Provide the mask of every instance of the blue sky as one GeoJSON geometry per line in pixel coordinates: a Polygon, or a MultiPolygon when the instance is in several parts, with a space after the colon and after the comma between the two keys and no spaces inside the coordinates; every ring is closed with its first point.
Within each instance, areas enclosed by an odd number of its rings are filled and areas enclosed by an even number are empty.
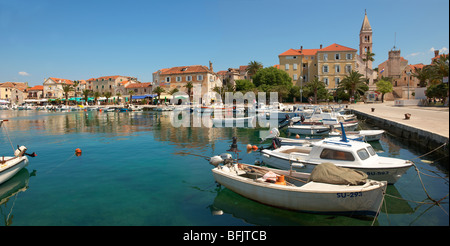
{"type": "Polygon", "coordinates": [[[394,37],[396,32],[395,46],[401,50],[401,55],[412,64],[422,63],[429,64],[436,48],[448,54],[449,44],[449,0],[413,0],[369,1],[347,0],[336,1],[250,0],[189,0],[139,1],[135,0],[119,1],[79,0],[75,1],[63,0],[0,0],[0,82],[13,81],[27,81],[30,86],[42,84],[45,78],[54,77],[76,80],[112,75],[136,76],[141,82],[152,82],[152,73],[161,68],[188,65],[208,65],[209,60],[213,62],[214,72],[247,64],[254,60],[261,62],[265,67],[278,64],[278,55],[291,48],[319,48],[321,43],[325,47],[334,43],[357,49],[359,44],[359,33],[366,9],[373,32],[373,51],[375,55],[375,66],[385,61],[394,45],[394,37]]]}

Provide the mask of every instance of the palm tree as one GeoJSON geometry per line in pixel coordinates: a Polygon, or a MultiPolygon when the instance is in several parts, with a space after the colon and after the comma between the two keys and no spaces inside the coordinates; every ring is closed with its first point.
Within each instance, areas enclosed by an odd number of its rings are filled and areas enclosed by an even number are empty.
{"type": "Polygon", "coordinates": [[[99,97],[100,97],[100,93],[98,92],[94,92],[94,96],[93,94],[94,98],[94,102],[96,105],[99,97]]]}
{"type": "Polygon", "coordinates": [[[313,90],[314,96],[314,104],[317,104],[317,99],[318,89],[325,86],[324,82],[320,81],[319,80],[316,76],[313,81],[308,82],[307,86],[313,90]]]}
{"type": "Polygon", "coordinates": [[[187,90],[187,91],[189,98],[190,103],[191,101],[191,94],[193,86],[192,82],[187,82],[185,86],[184,86],[187,90]]]}
{"type": "Polygon", "coordinates": [[[364,92],[364,89],[368,87],[367,86],[362,78],[363,75],[359,73],[356,71],[352,70],[349,75],[348,75],[340,82],[338,87],[349,91],[350,93],[350,97],[353,97],[356,92],[364,92]]]}
{"type": "Polygon", "coordinates": [[[368,64],[369,61],[373,62],[374,60],[373,56],[375,56],[375,54],[370,52],[370,50],[367,50],[366,55],[365,53],[365,58],[363,60],[366,64],[366,74],[365,79],[366,77],[366,83],[369,84],[369,78],[367,78],[368,64]]]}
{"type": "Polygon", "coordinates": [[[66,105],[68,105],[68,100],[69,92],[74,90],[72,86],[73,85],[64,84],[63,87],[63,89],[65,97],[66,105]]]}
{"type": "Polygon", "coordinates": [[[160,99],[160,97],[161,93],[165,92],[165,90],[159,86],[157,87],[153,90],[153,93],[157,94],[158,98],[159,101],[160,99]]]}
{"type": "Polygon", "coordinates": [[[89,95],[91,95],[91,91],[89,90],[83,90],[82,94],[86,103],[86,106],[88,101],[89,95]]]}
{"type": "Polygon", "coordinates": [[[431,79],[435,81],[436,82],[442,82],[443,77],[448,77],[449,75],[449,55],[447,54],[448,55],[443,55],[433,61],[431,65],[429,66],[428,67],[430,74],[431,79]]]}
{"type": "Polygon", "coordinates": [[[106,97],[106,101],[108,104],[109,100],[109,99],[112,95],[112,93],[108,91],[109,92],[105,92],[104,95],[106,97]]]}
{"type": "Polygon", "coordinates": [[[135,92],[131,90],[127,93],[130,95],[130,99],[129,103],[132,104],[132,97],[134,93],[135,92]]]}
{"type": "Polygon", "coordinates": [[[118,105],[120,100],[121,94],[120,92],[119,92],[117,92],[116,95],[118,98],[117,103],[118,105]]]}
{"type": "Polygon", "coordinates": [[[250,76],[251,79],[251,76],[255,75],[259,69],[263,68],[263,67],[262,63],[255,61],[251,61],[248,65],[246,69],[250,76]]]}
{"type": "Polygon", "coordinates": [[[427,80],[429,79],[430,75],[428,69],[415,67],[413,72],[412,75],[413,76],[417,78],[420,81],[419,84],[420,87],[426,87],[427,85],[427,80]]]}

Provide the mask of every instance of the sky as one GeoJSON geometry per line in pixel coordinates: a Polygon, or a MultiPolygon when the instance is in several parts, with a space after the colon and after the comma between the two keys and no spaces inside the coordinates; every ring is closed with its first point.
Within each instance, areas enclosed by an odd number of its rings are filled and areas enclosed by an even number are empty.
{"type": "Polygon", "coordinates": [[[315,49],[336,43],[359,50],[359,34],[366,9],[373,32],[374,67],[387,60],[389,51],[395,46],[410,64],[430,64],[435,50],[449,54],[449,0],[379,0],[375,1],[355,0],[330,1],[282,0],[164,0],[157,1],[125,0],[0,0],[0,82],[28,82],[29,86],[40,85],[49,77],[79,80],[115,75],[137,77],[140,82],[152,82],[152,73],[162,68],[192,65],[208,65],[211,60],[215,72],[246,65],[251,61],[257,61],[268,67],[279,63],[278,55],[291,48],[315,49]]]}

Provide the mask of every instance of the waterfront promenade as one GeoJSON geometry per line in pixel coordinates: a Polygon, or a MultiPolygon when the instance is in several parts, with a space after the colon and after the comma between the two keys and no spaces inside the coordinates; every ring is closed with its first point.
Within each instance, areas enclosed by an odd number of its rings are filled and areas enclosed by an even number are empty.
{"type": "Polygon", "coordinates": [[[352,104],[348,106],[348,108],[368,115],[392,121],[401,124],[439,135],[444,137],[449,138],[449,107],[432,107],[410,106],[394,106],[394,101],[388,101],[383,103],[367,104],[352,104]],[[405,119],[405,114],[407,113],[411,114],[410,119],[405,119]],[[371,108],[375,108],[374,112],[371,111],[371,108]]]}

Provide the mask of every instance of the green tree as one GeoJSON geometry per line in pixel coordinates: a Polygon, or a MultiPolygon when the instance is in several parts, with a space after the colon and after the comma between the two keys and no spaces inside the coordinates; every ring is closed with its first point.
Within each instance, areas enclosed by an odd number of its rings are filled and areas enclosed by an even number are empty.
{"type": "Polygon", "coordinates": [[[430,79],[433,80],[434,84],[437,84],[442,82],[443,77],[448,77],[449,75],[449,55],[447,54],[448,55],[443,55],[433,61],[432,64],[427,67],[428,71],[430,74],[430,79]]]}
{"type": "Polygon", "coordinates": [[[426,96],[429,98],[436,98],[442,100],[443,100],[447,97],[449,88],[447,83],[442,83],[438,84],[434,84],[429,86],[425,92],[426,96]]]}
{"type": "Polygon", "coordinates": [[[373,53],[369,51],[371,50],[367,50],[365,56],[366,57],[362,60],[365,62],[366,66],[366,71],[365,69],[366,74],[365,79],[366,77],[366,82],[368,85],[369,81],[369,78],[367,78],[368,67],[368,63],[369,61],[373,62],[374,60],[374,58],[372,58],[376,55],[373,53]]]}
{"type": "Polygon", "coordinates": [[[94,92],[93,97],[94,95],[94,102],[96,105],[99,97],[100,97],[100,93],[98,92],[94,92]]]}
{"type": "Polygon", "coordinates": [[[191,93],[194,86],[193,86],[192,82],[189,81],[189,83],[188,81],[184,87],[187,89],[187,93],[189,97],[189,101],[192,102],[191,97],[191,93]]]}
{"type": "Polygon", "coordinates": [[[88,102],[88,99],[89,97],[92,93],[92,91],[90,90],[83,90],[82,94],[86,103],[88,102]]]}
{"type": "Polygon", "coordinates": [[[169,93],[171,95],[175,94],[175,93],[179,92],[179,89],[177,88],[172,89],[169,93]]]}
{"type": "MultiPolygon", "coordinates": [[[[306,83],[305,87],[309,88],[310,93],[307,94],[312,94],[314,97],[314,103],[317,104],[318,94],[321,89],[325,89],[326,86],[325,86],[324,82],[320,81],[317,77],[313,79],[315,80],[306,83]]],[[[322,93],[323,95],[323,92],[322,93]]]]}
{"type": "Polygon", "coordinates": [[[135,91],[131,90],[127,93],[131,96],[130,97],[129,103],[132,104],[132,97],[134,94],[134,92],[135,91]]]}
{"type": "Polygon", "coordinates": [[[349,75],[346,75],[344,79],[340,82],[338,87],[346,90],[350,92],[349,93],[350,97],[354,97],[355,93],[359,92],[359,94],[364,94],[364,93],[368,88],[368,87],[362,78],[363,75],[359,73],[356,71],[352,70],[349,75]]]}
{"type": "Polygon", "coordinates": [[[109,92],[105,92],[104,95],[106,97],[106,101],[108,104],[109,100],[109,99],[112,95],[112,93],[108,91],[109,92]]]}
{"type": "Polygon", "coordinates": [[[66,105],[68,105],[68,100],[69,92],[74,90],[72,85],[65,84],[62,86],[64,93],[66,105]]]}
{"type": "Polygon", "coordinates": [[[282,70],[278,69],[274,67],[268,67],[266,68],[260,69],[255,75],[253,78],[253,84],[257,87],[259,87],[263,85],[276,86],[278,85],[285,86],[289,89],[292,87],[292,80],[289,75],[289,74],[282,70]]]}
{"type": "Polygon", "coordinates": [[[255,86],[251,81],[247,80],[243,79],[245,80],[237,80],[235,81],[236,85],[236,91],[239,91],[243,93],[244,95],[247,92],[252,91],[255,87],[255,86]]]}
{"type": "Polygon", "coordinates": [[[157,87],[153,90],[153,93],[157,94],[158,98],[158,100],[160,100],[160,96],[164,91],[165,93],[165,90],[159,86],[157,87]]]}
{"type": "Polygon", "coordinates": [[[382,94],[382,98],[381,99],[383,103],[384,101],[384,95],[393,91],[393,86],[391,82],[390,81],[381,79],[376,83],[377,89],[377,91],[381,93],[382,94]]]}
{"type": "Polygon", "coordinates": [[[425,68],[421,68],[415,67],[413,73],[412,71],[412,76],[417,78],[420,81],[419,84],[420,87],[426,87],[427,85],[427,80],[429,79],[430,75],[429,70],[424,67],[425,68]]]}
{"type": "Polygon", "coordinates": [[[247,69],[247,71],[250,76],[251,77],[255,75],[258,71],[259,70],[263,68],[263,66],[260,62],[254,61],[250,61],[248,65],[246,71],[247,69]]]}

